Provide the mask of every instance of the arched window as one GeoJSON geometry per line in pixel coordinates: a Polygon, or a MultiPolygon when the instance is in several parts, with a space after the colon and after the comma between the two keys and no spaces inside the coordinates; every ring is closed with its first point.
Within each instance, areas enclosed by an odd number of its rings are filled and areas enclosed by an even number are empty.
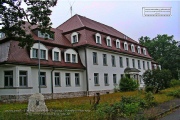
{"type": "Polygon", "coordinates": [[[118,48],[119,50],[120,46],[120,40],[118,38],[116,41],[116,48],[118,48]]]}
{"type": "Polygon", "coordinates": [[[64,52],[64,56],[65,62],[78,63],[78,55],[76,51],[72,49],[68,49],[64,52]]]}
{"type": "Polygon", "coordinates": [[[55,61],[61,61],[61,52],[59,48],[56,47],[52,49],[52,60],[55,61]]]}
{"type": "Polygon", "coordinates": [[[106,39],[107,46],[112,46],[111,41],[111,40],[110,36],[107,36],[106,39]]]}
{"type": "Polygon", "coordinates": [[[139,45],[137,48],[137,51],[140,55],[141,53],[141,49],[139,45]]]}
{"type": "Polygon", "coordinates": [[[98,33],[96,33],[95,36],[96,42],[97,44],[101,44],[101,35],[98,33]]]}
{"type": "Polygon", "coordinates": [[[41,43],[35,43],[32,47],[30,51],[30,58],[39,58],[39,56],[41,60],[42,59],[48,60],[48,48],[47,50],[46,46],[41,43]],[[39,45],[40,47],[40,57],[39,54],[39,50],[38,52],[39,49],[39,45]]]}
{"type": "Polygon", "coordinates": [[[124,42],[124,50],[128,50],[128,46],[127,42],[124,42]]]}
{"type": "Polygon", "coordinates": [[[143,48],[143,54],[146,55],[146,48],[143,48]]]}
{"type": "Polygon", "coordinates": [[[77,32],[73,32],[71,35],[71,43],[77,43],[78,41],[78,33],[77,32]]]}
{"type": "Polygon", "coordinates": [[[134,52],[135,52],[134,45],[135,44],[131,44],[131,51],[134,52]]]}

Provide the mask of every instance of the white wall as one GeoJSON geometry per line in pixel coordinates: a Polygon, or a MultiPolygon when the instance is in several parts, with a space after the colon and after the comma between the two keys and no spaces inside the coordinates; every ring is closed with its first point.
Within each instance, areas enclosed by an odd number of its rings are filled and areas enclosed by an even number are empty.
{"type": "Polygon", "coordinates": [[[133,68],[132,63],[132,59],[135,59],[135,66],[138,70],[138,64],[137,60],[140,60],[141,67],[139,75],[142,75],[145,71],[143,68],[143,64],[142,61],[145,61],[146,70],[147,70],[147,61],[149,61],[149,65],[151,70],[151,61],[149,60],[135,57],[129,56],[124,55],[120,53],[113,53],[101,50],[94,49],[92,48],[88,48],[87,51],[88,58],[87,59],[88,78],[89,84],[89,89],[90,91],[103,90],[110,90],[114,89],[113,78],[113,74],[116,74],[117,78],[117,83],[119,83],[120,78],[121,74],[124,74],[124,70],[126,67],[126,58],[129,58],[129,64],[130,68],[133,68]],[[95,86],[94,83],[94,73],[99,73],[99,82],[100,86],[95,86]],[[98,60],[98,65],[94,65],[93,62],[93,52],[97,52],[98,60]],[[107,73],[109,78],[109,86],[105,86],[104,81],[104,73],[107,73]],[[107,54],[107,66],[104,66],[103,63],[103,54],[107,54]],[[111,59],[111,55],[114,55],[115,57],[116,67],[112,66],[111,59]],[[119,58],[120,56],[123,57],[123,68],[121,68],[119,62],[119,58]]]}

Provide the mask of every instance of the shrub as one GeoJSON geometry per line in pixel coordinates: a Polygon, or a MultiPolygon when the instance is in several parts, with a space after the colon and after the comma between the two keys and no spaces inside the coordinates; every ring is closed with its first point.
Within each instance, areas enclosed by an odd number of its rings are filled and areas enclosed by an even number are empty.
{"type": "Polygon", "coordinates": [[[152,90],[151,86],[152,87],[154,87],[155,93],[158,93],[159,91],[160,90],[170,87],[170,81],[172,78],[171,72],[168,70],[164,70],[166,69],[162,70],[157,69],[155,70],[147,70],[143,75],[143,79],[145,84],[148,89],[149,86],[149,91],[151,87],[151,92],[152,90]]]}
{"type": "Polygon", "coordinates": [[[148,92],[145,94],[145,98],[144,98],[146,102],[146,107],[148,108],[153,106],[157,104],[156,103],[152,92],[148,92]]]}
{"type": "Polygon", "coordinates": [[[126,77],[122,77],[120,81],[119,88],[120,86],[120,91],[132,91],[137,90],[138,86],[139,86],[136,80],[134,80],[131,78],[129,78],[125,76],[126,77]]]}
{"type": "Polygon", "coordinates": [[[171,87],[180,86],[180,80],[172,79],[170,83],[170,85],[171,87]]]}
{"type": "Polygon", "coordinates": [[[179,98],[180,98],[180,90],[176,90],[174,91],[170,92],[166,95],[170,96],[173,96],[179,98]]]}

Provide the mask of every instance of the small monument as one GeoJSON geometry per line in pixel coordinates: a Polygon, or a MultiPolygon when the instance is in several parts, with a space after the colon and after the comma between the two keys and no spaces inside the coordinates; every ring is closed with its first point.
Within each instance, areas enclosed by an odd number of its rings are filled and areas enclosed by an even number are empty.
{"type": "Polygon", "coordinates": [[[27,112],[48,112],[48,110],[45,104],[44,100],[44,96],[40,93],[36,93],[36,94],[31,95],[29,99],[28,105],[28,109],[27,112]]]}

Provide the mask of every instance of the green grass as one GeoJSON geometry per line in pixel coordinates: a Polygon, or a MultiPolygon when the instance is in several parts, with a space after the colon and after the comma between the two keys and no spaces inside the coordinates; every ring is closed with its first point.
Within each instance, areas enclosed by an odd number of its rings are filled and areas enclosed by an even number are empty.
{"type": "MultiPolygon", "coordinates": [[[[26,111],[28,104],[27,102],[19,103],[18,102],[14,103],[0,103],[0,120],[2,119],[9,120],[13,119],[24,120],[47,120],[52,119],[50,120],[63,119],[82,119],[93,120],[98,119],[98,115],[94,112],[96,111],[91,110],[93,101],[93,97],[79,97],[77,98],[66,98],[54,100],[46,100],[46,104],[49,110],[51,110],[51,112],[46,113],[38,115],[39,114],[27,114],[26,111]],[[20,111],[15,111],[15,110],[19,110],[20,111]]],[[[143,97],[144,96],[144,92],[136,91],[132,91],[134,92],[119,92],[110,94],[102,95],[101,94],[100,103],[101,104],[107,103],[110,104],[117,102],[121,100],[121,96],[129,96],[138,95],[143,97]]],[[[154,95],[156,103],[161,103],[174,99],[174,97],[172,96],[167,96],[167,93],[180,89],[180,86],[172,88],[170,88],[162,91],[158,94],[156,94],[154,95]]]]}

